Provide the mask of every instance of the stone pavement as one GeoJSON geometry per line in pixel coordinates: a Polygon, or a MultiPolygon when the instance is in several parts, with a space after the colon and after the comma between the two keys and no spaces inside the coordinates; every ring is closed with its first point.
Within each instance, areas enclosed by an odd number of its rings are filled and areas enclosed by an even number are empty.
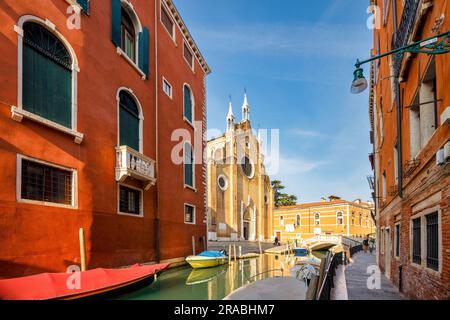
{"type": "Polygon", "coordinates": [[[306,293],[308,289],[305,282],[297,280],[296,278],[288,277],[277,277],[275,278],[269,278],[252,283],[240,288],[227,296],[224,300],[236,300],[240,301],[253,300],[264,300],[268,301],[273,300],[306,300],[306,293]]]}
{"type": "Polygon", "coordinates": [[[345,295],[344,291],[346,286],[348,300],[403,300],[405,298],[391,282],[381,273],[380,289],[369,289],[367,283],[368,278],[373,272],[367,273],[369,266],[376,266],[376,252],[370,253],[359,252],[352,257],[352,262],[346,266],[340,266],[336,272],[335,283],[335,287],[332,291],[332,297],[336,300],[345,300],[345,295]]]}

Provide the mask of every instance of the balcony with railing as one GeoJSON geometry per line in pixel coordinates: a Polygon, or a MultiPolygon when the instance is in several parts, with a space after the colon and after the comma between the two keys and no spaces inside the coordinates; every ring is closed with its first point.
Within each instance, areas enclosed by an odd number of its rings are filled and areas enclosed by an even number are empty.
{"type": "Polygon", "coordinates": [[[124,182],[126,178],[130,177],[135,179],[141,181],[145,190],[147,190],[156,183],[155,170],[155,160],[151,159],[127,146],[120,146],[116,148],[116,166],[115,170],[116,174],[116,181],[120,182],[124,182]]]}

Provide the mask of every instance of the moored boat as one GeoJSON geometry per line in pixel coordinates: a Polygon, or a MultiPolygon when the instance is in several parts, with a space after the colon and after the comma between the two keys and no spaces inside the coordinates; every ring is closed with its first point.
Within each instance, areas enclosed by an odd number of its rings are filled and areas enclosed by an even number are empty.
{"type": "Polygon", "coordinates": [[[120,269],[104,269],[100,268],[76,273],[46,273],[30,276],[18,278],[0,280],[0,300],[70,300],[86,298],[94,298],[130,290],[149,284],[154,280],[156,274],[168,268],[169,264],[159,264],[146,266],[136,265],[128,268],[120,269]]]}
{"type": "Polygon", "coordinates": [[[219,266],[225,264],[227,261],[227,257],[223,252],[215,251],[205,251],[198,255],[193,255],[186,258],[186,261],[190,264],[192,268],[196,269],[209,268],[219,266]]]}
{"type": "Polygon", "coordinates": [[[294,248],[293,250],[295,254],[295,256],[300,257],[308,256],[310,253],[308,249],[304,248],[294,248]]]}
{"type": "Polygon", "coordinates": [[[228,267],[223,265],[218,267],[214,268],[193,269],[188,277],[186,281],[186,285],[195,285],[208,282],[217,277],[225,273],[228,267]]]}

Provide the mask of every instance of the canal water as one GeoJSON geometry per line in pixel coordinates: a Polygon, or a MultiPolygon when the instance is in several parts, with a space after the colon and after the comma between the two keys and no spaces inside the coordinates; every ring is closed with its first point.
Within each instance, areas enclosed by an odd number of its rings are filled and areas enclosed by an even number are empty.
{"type": "MultiPolygon", "coordinates": [[[[289,272],[290,268],[294,266],[296,258],[292,255],[272,255],[267,254],[251,259],[233,261],[231,265],[226,265],[214,268],[204,269],[193,269],[189,266],[170,269],[162,273],[152,285],[135,292],[121,296],[119,299],[124,300],[221,300],[237,289],[250,283],[267,278],[278,276],[294,276],[289,272]]],[[[313,252],[317,258],[322,258],[326,252],[313,252]]]]}

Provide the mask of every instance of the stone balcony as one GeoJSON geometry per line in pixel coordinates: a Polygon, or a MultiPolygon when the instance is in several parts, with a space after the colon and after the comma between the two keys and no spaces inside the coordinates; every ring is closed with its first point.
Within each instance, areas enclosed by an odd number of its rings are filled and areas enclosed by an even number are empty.
{"type": "Polygon", "coordinates": [[[155,170],[155,160],[151,159],[127,146],[120,146],[116,148],[116,166],[115,170],[116,174],[116,181],[120,182],[124,182],[127,177],[133,178],[142,182],[143,187],[146,191],[152,186],[156,183],[155,170]]]}

